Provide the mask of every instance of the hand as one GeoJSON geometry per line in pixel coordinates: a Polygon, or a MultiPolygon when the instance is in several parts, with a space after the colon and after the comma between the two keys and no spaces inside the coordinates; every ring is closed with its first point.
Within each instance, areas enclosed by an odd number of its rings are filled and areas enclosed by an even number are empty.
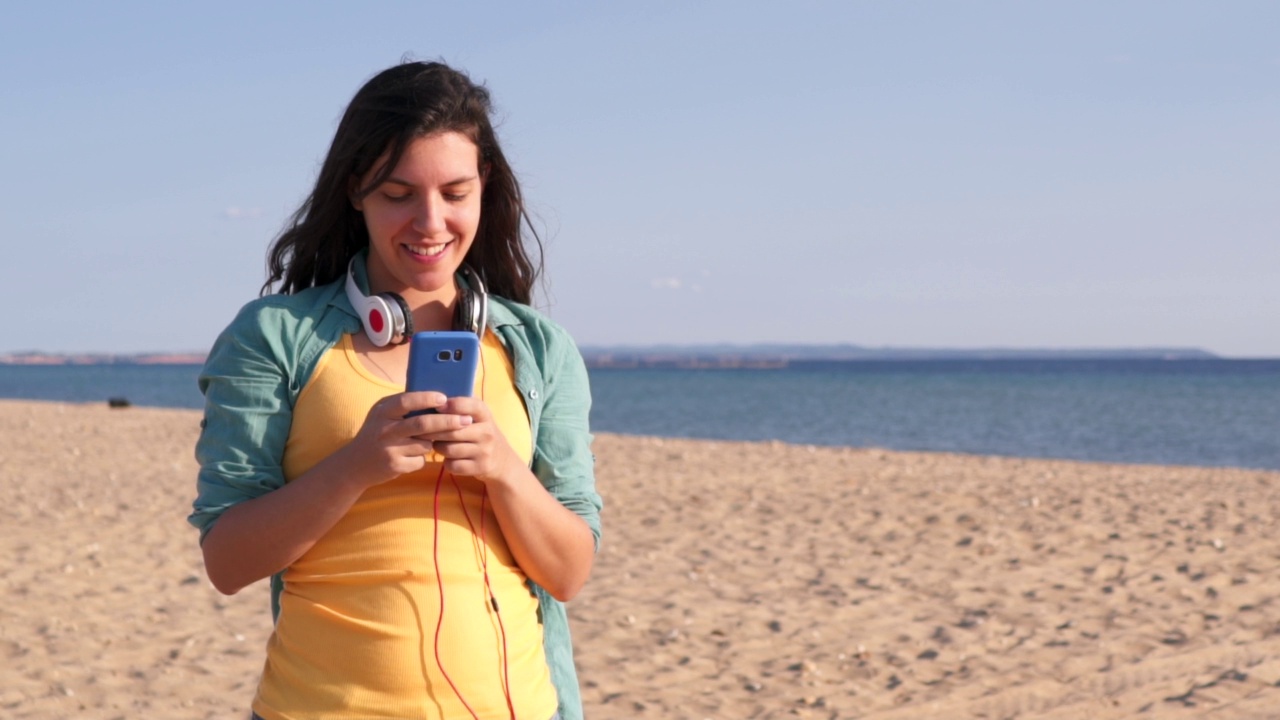
{"type": "Polygon", "coordinates": [[[439,417],[458,418],[457,426],[441,431],[419,436],[420,440],[428,440],[436,452],[443,457],[445,469],[455,475],[472,477],[486,483],[511,479],[513,470],[526,468],[524,462],[509,444],[494,420],[491,410],[483,400],[471,397],[455,397],[438,406],[439,417]]]}
{"type": "Polygon", "coordinates": [[[348,466],[348,475],[364,487],[369,487],[424,468],[435,445],[434,438],[460,429],[472,424],[472,417],[465,414],[443,413],[447,400],[443,394],[436,392],[408,392],[386,397],[373,405],[356,437],[341,450],[339,460],[348,466]],[[437,408],[441,413],[405,417],[411,412],[437,408]]]}

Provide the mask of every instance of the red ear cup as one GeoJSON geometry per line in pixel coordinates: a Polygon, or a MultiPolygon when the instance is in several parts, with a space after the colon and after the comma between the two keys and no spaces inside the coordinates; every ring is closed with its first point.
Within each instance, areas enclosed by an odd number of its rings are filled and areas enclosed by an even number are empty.
{"type": "Polygon", "coordinates": [[[396,335],[396,320],[395,315],[399,313],[399,307],[393,308],[393,304],[388,302],[383,294],[361,298],[361,303],[355,307],[360,316],[363,326],[370,341],[377,347],[382,347],[391,343],[396,335]]]}
{"type": "Polygon", "coordinates": [[[386,323],[381,312],[377,308],[369,310],[365,324],[375,333],[382,333],[386,323]]]}
{"type": "Polygon", "coordinates": [[[357,258],[353,257],[349,263],[348,271],[345,283],[345,292],[352,307],[360,318],[363,327],[370,341],[377,347],[383,347],[393,342],[406,343],[412,334],[412,316],[406,302],[400,297],[393,293],[365,296],[360,290],[355,281],[354,264],[357,258]]]}

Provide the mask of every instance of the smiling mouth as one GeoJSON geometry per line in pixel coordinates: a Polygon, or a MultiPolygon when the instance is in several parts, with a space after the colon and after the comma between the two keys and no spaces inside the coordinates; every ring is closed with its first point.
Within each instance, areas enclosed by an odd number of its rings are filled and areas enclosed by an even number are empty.
{"type": "Polygon", "coordinates": [[[447,247],[451,244],[451,242],[437,245],[423,246],[415,246],[407,245],[403,246],[411,253],[423,257],[434,257],[442,254],[447,247]]]}

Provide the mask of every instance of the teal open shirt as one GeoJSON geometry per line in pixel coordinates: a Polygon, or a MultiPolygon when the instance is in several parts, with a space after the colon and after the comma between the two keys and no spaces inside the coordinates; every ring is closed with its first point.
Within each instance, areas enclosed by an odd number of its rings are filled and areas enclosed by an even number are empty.
{"type": "MultiPolygon", "coordinates": [[[[362,331],[340,281],[289,295],[272,295],[249,302],[216,340],[198,380],[206,404],[195,455],[200,465],[196,500],[189,520],[204,536],[227,508],[284,486],[282,461],[295,403],[323,355],[345,335],[362,331]]],[[[559,326],[527,306],[490,295],[488,325],[502,341],[513,361],[516,387],[528,411],[534,443],[531,469],[552,496],[587,522],[599,547],[601,499],[596,490],[589,427],[590,392],[586,368],[572,338],[559,326]]],[[[532,582],[539,604],[546,656],[564,720],[582,718],[581,700],[565,606],[532,582]]],[[[273,616],[278,613],[283,581],[280,573],[271,578],[273,616]]],[[[356,262],[357,283],[367,291],[363,262],[356,262]]]]}

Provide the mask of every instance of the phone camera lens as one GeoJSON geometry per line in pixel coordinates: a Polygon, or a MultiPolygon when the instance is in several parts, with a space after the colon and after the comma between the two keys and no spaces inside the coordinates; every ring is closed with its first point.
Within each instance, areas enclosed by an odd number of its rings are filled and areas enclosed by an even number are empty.
{"type": "Polygon", "coordinates": [[[450,358],[450,352],[447,350],[441,350],[438,354],[438,360],[443,361],[448,361],[450,358]]]}

